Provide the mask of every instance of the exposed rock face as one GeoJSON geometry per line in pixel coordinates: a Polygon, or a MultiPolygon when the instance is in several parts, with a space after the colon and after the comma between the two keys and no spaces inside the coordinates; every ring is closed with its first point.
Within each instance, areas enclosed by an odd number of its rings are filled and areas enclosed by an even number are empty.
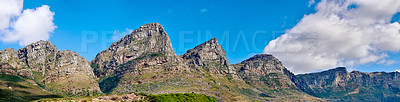
{"type": "Polygon", "coordinates": [[[18,83],[17,87],[21,87],[30,86],[22,91],[7,91],[7,93],[24,94],[28,92],[35,93],[32,95],[42,95],[63,94],[71,96],[81,96],[100,92],[100,87],[103,92],[115,94],[133,92],[142,92],[155,94],[170,93],[199,93],[214,97],[221,101],[249,101],[249,99],[255,99],[261,101],[323,101],[317,97],[329,99],[328,101],[400,101],[400,72],[394,72],[390,73],[380,72],[366,73],[355,71],[348,73],[344,67],[337,68],[317,73],[295,75],[285,68],[280,61],[271,55],[263,54],[252,57],[238,64],[230,65],[226,57],[225,52],[219,44],[216,38],[210,40],[191,49],[181,56],[177,56],[173,49],[168,35],[160,24],[156,23],[151,23],[142,26],[113,44],[107,49],[98,54],[90,63],[84,58],[75,52],[69,51],[59,51],[50,41],[39,41],[16,51],[10,48],[0,51],[0,76],[0,91],[4,94],[3,89],[10,89],[11,83],[18,83]],[[43,88],[53,93],[47,93],[41,89],[43,88]],[[96,75],[100,80],[99,84],[96,75]]]}
{"type": "Polygon", "coordinates": [[[31,78],[32,74],[31,71],[23,60],[19,59],[18,60],[18,56],[14,49],[10,48],[6,48],[8,49],[2,50],[0,52],[0,64],[4,67],[2,67],[3,69],[2,70],[3,72],[12,73],[12,75],[18,75],[22,76],[26,78],[31,78]]]}
{"type": "Polygon", "coordinates": [[[364,73],[359,71],[347,72],[345,67],[338,67],[338,68],[332,69],[325,71],[317,73],[306,74],[296,75],[294,81],[299,88],[305,92],[309,94],[314,96],[336,100],[347,101],[360,101],[364,100],[373,101],[400,101],[400,73],[396,72],[387,73],[383,72],[364,73]]]}
{"type": "Polygon", "coordinates": [[[0,51],[0,55],[2,60],[7,61],[16,69],[18,74],[25,77],[31,78],[46,89],[52,92],[64,94],[75,94],[75,96],[77,92],[100,92],[96,79],[90,66],[88,62],[85,58],[79,56],[76,52],[68,51],[58,51],[55,45],[54,45],[49,41],[38,41],[16,51],[9,49],[4,50],[0,51]]]}
{"type": "MultiPolygon", "coordinates": [[[[94,69],[94,73],[101,79],[100,85],[103,91],[109,92],[117,86],[119,82],[124,80],[128,82],[125,83],[132,83],[133,80],[136,83],[146,83],[152,80],[141,80],[129,78],[125,79],[124,76],[137,76],[147,74],[151,74],[163,71],[172,71],[168,74],[180,73],[188,67],[183,63],[183,61],[180,57],[176,55],[173,49],[168,35],[160,24],[156,23],[151,23],[149,24],[143,25],[139,28],[135,30],[130,34],[124,37],[118,41],[114,43],[107,49],[98,54],[95,59],[91,60],[91,64],[94,69]],[[111,79],[116,81],[114,83],[111,79]]],[[[126,90],[132,90],[131,88],[126,90]]]]}
{"type": "Polygon", "coordinates": [[[262,96],[267,97],[271,97],[266,100],[269,101],[290,101],[299,100],[315,102],[322,101],[322,99],[319,99],[306,94],[306,93],[300,91],[291,80],[295,76],[291,72],[284,67],[281,62],[272,55],[264,54],[259,54],[261,55],[256,55],[240,63],[232,65],[235,69],[238,77],[249,85],[258,90],[262,96]]]}
{"type": "Polygon", "coordinates": [[[296,88],[294,83],[292,82],[291,81],[290,77],[291,73],[284,67],[280,61],[271,55],[263,54],[259,55],[256,55],[238,64],[234,65],[236,67],[238,75],[241,78],[249,84],[255,86],[266,87],[269,89],[293,88],[296,88]]]}
{"type": "Polygon", "coordinates": [[[166,56],[147,63],[146,62],[140,63],[147,66],[154,65],[159,65],[163,64],[167,62],[180,62],[183,60],[175,58],[177,57],[174,51],[168,35],[160,24],[156,23],[151,23],[149,24],[143,25],[138,29],[135,30],[130,34],[124,37],[118,41],[114,43],[107,49],[98,54],[95,59],[91,61],[92,66],[94,69],[94,73],[99,77],[111,75],[115,69],[120,65],[128,62],[135,59],[147,57],[147,55],[154,56],[166,56]]]}
{"type": "Polygon", "coordinates": [[[217,39],[216,38],[212,38],[212,39],[204,43],[199,45],[192,49],[188,50],[185,54],[181,55],[182,58],[186,60],[190,67],[195,68],[203,68],[211,73],[218,74],[222,74],[226,75],[230,74],[234,74],[235,72],[231,67],[226,57],[226,53],[218,43],[217,39]]]}
{"type": "MultiPolygon", "coordinates": [[[[95,59],[91,60],[91,65],[94,69],[95,74],[100,78],[100,87],[103,92],[108,93],[117,93],[140,92],[151,93],[155,94],[160,93],[171,93],[194,92],[209,95],[215,97],[220,100],[248,100],[243,96],[233,90],[238,87],[233,85],[238,84],[243,85],[240,89],[249,87],[243,82],[237,82],[234,80],[230,80],[223,76],[217,76],[214,74],[209,74],[203,73],[193,67],[188,67],[193,65],[187,65],[183,59],[175,54],[169,39],[168,35],[160,24],[156,23],[151,23],[142,26],[120,40],[114,43],[107,49],[98,54],[95,59]]],[[[218,73],[225,74],[229,73],[229,63],[226,59],[225,53],[217,43],[216,39],[214,39],[203,45],[204,50],[199,49],[202,55],[198,58],[203,58],[201,64],[204,65],[213,65],[212,69],[209,70],[218,73]],[[214,66],[215,64],[209,64],[212,62],[222,64],[221,67],[214,66]],[[217,61],[210,61],[214,59],[217,61]]]]}

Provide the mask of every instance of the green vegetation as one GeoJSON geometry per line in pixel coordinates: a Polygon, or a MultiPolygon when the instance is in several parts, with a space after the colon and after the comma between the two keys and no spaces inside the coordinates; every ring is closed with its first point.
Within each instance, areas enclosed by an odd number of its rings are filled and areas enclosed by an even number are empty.
{"type": "Polygon", "coordinates": [[[43,74],[35,71],[32,71],[32,72],[34,76],[33,77],[35,78],[33,78],[38,85],[39,86],[42,88],[44,88],[43,85],[44,87],[44,82],[41,80],[44,79],[44,76],[41,75],[43,74]]]}
{"type": "Polygon", "coordinates": [[[91,64],[91,66],[90,64],[91,68],[95,69],[99,67],[98,66],[97,64],[91,64]]]}
{"type": "Polygon", "coordinates": [[[149,56],[154,57],[159,56],[163,56],[163,54],[157,53],[150,53],[149,56]]]}
{"type": "Polygon", "coordinates": [[[185,94],[179,93],[164,94],[156,95],[151,95],[153,94],[148,95],[141,93],[141,95],[147,96],[148,100],[151,102],[217,102],[216,99],[216,98],[208,96],[202,94],[190,93],[183,93],[185,94]]]}
{"type": "Polygon", "coordinates": [[[3,72],[1,72],[0,76],[0,80],[5,81],[15,82],[24,81],[24,79],[18,76],[8,75],[3,72]]]}
{"type": "Polygon", "coordinates": [[[281,79],[277,73],[268,73],[270,74],[266,74],[265,76],[260,76],[259,80],[264,82],[266,84],[271,87],[277,86],[281,86],[280,79],[281,79]]]}
{"type": "Polygon", "coordinates": [[[0,101],[5,101],[22,102],[35,100],[45,98],[59,98],[63,96],[61,96],[52,94],[48,92],[43,91],[40,87],[32,84],[31,83],[32,80],[21,78],[23,77],[17,76],[9,75],[2,73],[0,76],[0,101]]]}
{"type": "Polygon", "coordinates": [[[35,95],[29,92],[25,91],[15,91],[4,89],[0,89],[0,101],[9,102],[28,102],[34,100],[36,100],[44,98],[59,98],[62,96],[56,95],[35,95]]]}
{"type": "Polygon", "coordinates": [[[112,76],[110,77],[104,78],[104,80],[102,80],[99,82],[99,86],[102,92],[107,93],[113,92],[111,91],[117,86],[120,81],[121,78],[117,76],[112,76]]]}
{"type": "Polygon", "coordinates": [[[257,92],[254,92],[253,90],[245,88],[241,88],[241,89],[236,90],[241,94],[248,96],[257,96],[257,92]]]}

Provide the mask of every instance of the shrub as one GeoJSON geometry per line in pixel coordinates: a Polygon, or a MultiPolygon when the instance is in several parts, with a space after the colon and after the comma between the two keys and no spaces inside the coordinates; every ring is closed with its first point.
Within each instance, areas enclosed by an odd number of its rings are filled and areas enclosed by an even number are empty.
{"type": "Polygon", "coordinates": [[[217,102],[216,99],[216,98],[208,96],[202,94],[190,93],[183,93],[185,94],[179,93],[170,93],[172,94],[168,94],[152,95],[147,95],[148,98],[150,102],[217,102]]]}

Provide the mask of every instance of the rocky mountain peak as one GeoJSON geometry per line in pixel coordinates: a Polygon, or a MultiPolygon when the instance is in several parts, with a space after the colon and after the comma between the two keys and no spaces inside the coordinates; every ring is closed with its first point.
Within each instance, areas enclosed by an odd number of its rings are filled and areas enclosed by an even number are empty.
{"type": "Polygon", "coordinates": [[[164,30],[162,26],[158,23],[148,23],[150,24],[143,25],[139,28],[135,30],[131,33],[122,38],[118,41],[114,43],[106,50],[104,51],[120,51],[125,50],[138,51],[143,50],[141,51],[154,52],[158,52],[169,55],[175,55],[175,53],[173,49],[168,35],[164,30]]]}
{"type": "Polygon", "coordinates": [[[7,63],[11,63],[8,61],[14,58],[12,57],[16,57],[16,53],[14,49],[12,48],[7,48],[3,50],[0,50],[0,62],[7,63]]]}
{"type": "Polygon", "coordinates": [[[26,66],[33,68],[31,70],[43,73],[45,73],[45,68],[48,67],[55,65],[54,64],[49,64],[54,62],[50,62],[56,60],[55,58],[58,50],[57,50],[56,46],[51,43],[51,41],[45,41],[41,40],[30,44],[25,47],[18,50],[17,51],[18,59],[19,59],[26,63],[26,66]],[[49,62],[47,63],[45,65],[45,62],[49,62]]]}
{"type": "Polygon", "coordinates": [[[234,65],[236,70],[238,70],[238,76],[244,80],[247,83],[256,87],[267,89],[286,88],[295,88],[294,84],[291,80],[292,74],[284,67],[280,61],[273,56],[268,54],[260,54],[252,57],[240,63],[234,65]],[[264,85],[267,84],[266,86],[264,85]]]}
{"type": "Polygon", "coordinates": [[[51,41],[36,41],[38,42],[32,43],[21,49],[17,50],[16,54],[18,59],[24,63],[19,65],[23,65],[26,64],[27,70],[31,75],[31,77],[41,85],[45,87],[45,89],[52,90],[56,90],[66,92],[70,92],[72,93],[86,91],[82,89],[88,89],[88,91],[95,91],[99,92],[100,91],[97,83],[96,82],[95,77],[87,60],[79,55],[78,53],[67,50],[68,51],[59,51],[56,46],[51,43],[51,41]],[[65,83],[75,83],[72,85],[66,86],[65,83]],[[79,84],[84,84],[88,86],[79,86],[79,84]],[[70,81],[73,80],[73,82],[70,81]]]}
{"type": "Polygon", "coordinates": [[[150,23],[140,26],[139,30],[138,28],[139,31],[148,30],[153,30],[163,32],[164,30],[163,26],[161,24],[157,23],[150,23]]]}
{"type": "Polygon", "coordinates": [[[246,60],[241,62],[242,64],[246,64],[255,62],[260,63],[265,63],[271,66],[272,67],[268,67],[270,71],[274,70],[278,71],[282,71],[284,68],[285,70],[285,68],[281,62],[277,58],[272,55],[268,54],[259,54],[257,55],[256,55],[246,60]]]}
{"type": "Polygon", "coordinates": [[[347,73],[347,69],[344,67],[338,67],[336,68],[327,70],[327,71],[334,72],[340,72],[347,73]]]}
{"type": "Polygon", "coordinates": [[[278,61],[276,62],[280,63],[280,61],[272,55],[268,54],[260,54],[256,55],[242,62],[254,61],[258,60],[263,61],[278,61]]]}
{"type": "Polygon", "coordinates": [[[208,41],[205,43],[213,43],[218,44],[218,42],[217,38],[213,38],[208,41]]]}
{"type": "Polygon", "coordinates": [[[234,69],[231,69],[230,65],[227,59],[225,51],[222,49],[221,45],[218,44],[218,40],[216,38],[212,38],[212,39],[201,44],[192,49],[188,50],[185,54],[181,55],[182,58],[186,60],[193,67],[199,68],[203,68],[211,73],[221,74],[225,74],[234,73],[234,69]]]}
{"type": "Polygon", "coordinates": [[[152,36],[156,36],[167,37],[169,41],[169,37],[168,35],[164,30],[163,26],[161,24],[157,23],[147,23],[149,24],[142,25],[137,29],[132,32],[128,35],[121,39],[122,40],[139,40],[145,38],[151,37],[152,36]]]}
{"type": "MultiPolygon", "coordinates": [[[[13,67],[13,68],[20,69],[25,68],[27,67],[25,62],[21,61],[23,60],[18,59],[18,55],[14,49],[12,48],[7,48],[3,50],[0,50],[0,63],[7,63],[13,67]]],[[[30,77],[28,76],[27,76],[25,77],[30,77]]]]}
{"type": "Polygon", "coordinates": [[[194,48],[187,51],[188,52],[190,52],[194,50],[221,50],[219,51],[215,51],[217,52],[221,52],[225,53],[222,48],[221,45],[218,44],[218,40],[215,38],[214,38],[210,39],[210,40],[203,43],[199,45],[194,48]]]}
{"type": "Polygon", "coordinates": [[[94,71],[97,76],[109,75],[115,71],[114,69],[120,65],[128,62],[134,60],[149,58],[149,56],[161,56],[165,57],[164,61],[159,62],[157,63],[176,62],[182,62],[180,58],[176,55],[173,48],[168,35],[164,30],[162,26],[158,23],[150,23],[141,26],[128,35],[122,38],[118,41],[114,43],[107,49],[98,54],[91,62],[94,71]]]}
{"type": "Polygon", "coordinates": [[[50,48],[46,50],[56,50],[57,49],[55,45],[53,45],[51,41],[45,41],[41,40],[30,44],[25,47],[27,49],[42,48],[43,47],[48,48],[50,48]]]}
{"type": "Polygon", "coordinates": [[[300,74],[295,76],[296,77],[294,81],[298,87],[305,92],[311,95],[324,98],[335,99],[339,99],[342,101],[358,101],[367,99],[371,101],[377,101],[398,99],[397,95],[392,96],[387,93],[397,93],[400,86],[399,81],[400,77],[396,73],[376,72],[368,73],[357,71],[347,72],[346,67],[337,67],[337,68],[315,73],[304,74],[300,74]],[[378,97],[375,95],[379,95],[384,93],[388,95],[378,97]]]}
{"type": "Polygon", "coordinates": [[[16,51],[12,48],[7,48],[2,51],[9,52],[14,52],[16,51]]]}

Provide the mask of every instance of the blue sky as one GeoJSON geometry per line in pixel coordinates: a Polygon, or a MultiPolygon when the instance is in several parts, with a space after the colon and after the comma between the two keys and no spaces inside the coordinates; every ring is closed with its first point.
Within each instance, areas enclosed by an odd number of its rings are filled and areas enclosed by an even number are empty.
{"type": "MultiPolygon", "coordinates": [[[[70,50],[75,51],[90,61],[100,52],[105,49],[113,42],[112,37],[115,30],[122,31],[126,29],[135,29],[147,23],[157,22],[163,25],[171,40],[173,47],[178,56],[185,53],[188,50],[214,37],[218,39],[223,48],[226,50],[228,59],[231,63],[237,63],[250,57],[264,52],[264,48],[269,44],[267,43],[285,33],[284,31],[292,28],[305,16],[316,12],[316,4],[309,6],[309,0],[236,0],[229,1],[201,0],[183,0],[167,1],[161,0],[157,1],[129,0],[116,0],[111,2],[108,0],[25,0],[23,3],[23,9],[34,9],[43,5],[48,5],[54,14],[54,23],[57,27],[51,35],[49,40],[56,45],[59,50],[70,50]],[[86,49],[83,45],[86,40],[82,37],[85,32],[97,33],[98,37],[95,43],[88,43],[86,49]]],[[[393,71],[399,68],[399,63],[388,65],[369,63],[353,67],[361,71],[393,71]]],[[[0,49],[11,48],[18,49],[22,47],[16,42],[0,42],[0,49]]],[[[400,61],[398,53],[390,51],[388,59],[400,61]]],[[[397,21],[398,17],[394,17],[392,21],[397,21]]]]}

